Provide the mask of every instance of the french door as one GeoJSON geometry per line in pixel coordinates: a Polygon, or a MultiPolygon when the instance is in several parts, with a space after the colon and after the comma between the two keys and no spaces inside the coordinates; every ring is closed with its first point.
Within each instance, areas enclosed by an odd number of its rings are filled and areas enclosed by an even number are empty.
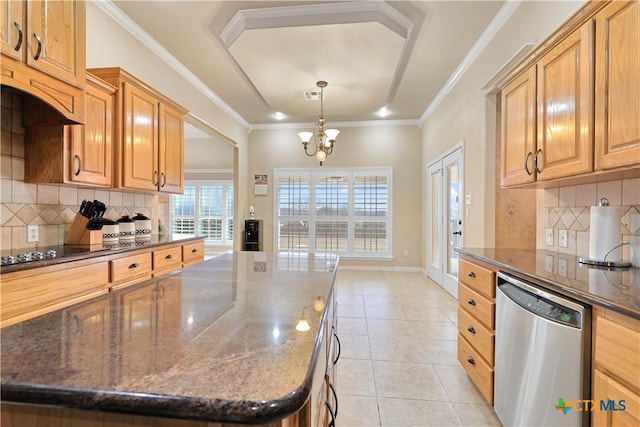
{"type": "Polygon", "coordinates": [[[463,160],[463,146],[461,142],[450,151],[429,164],[427,175],[427,204],[426,208],[427,216],[427,275],[457,299],[458,254],[454,249],[462,245],[462,230],[463,160]]]}

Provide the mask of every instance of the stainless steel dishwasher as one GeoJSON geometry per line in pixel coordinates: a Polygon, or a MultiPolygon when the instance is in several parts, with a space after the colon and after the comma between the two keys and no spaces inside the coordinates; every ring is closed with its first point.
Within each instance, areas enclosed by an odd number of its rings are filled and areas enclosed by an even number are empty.
{"type": "Polygon", "coordinates": [[[571,409],[563,409],[568,401],[569,407],[575,401],[589,399],[590,377],[591,308],[580,303],[551,293],[500,271],[497,278],[494,385],[494,409],[504,426],[589,426],[589,411],[581,411],[580,402],[571,409]]]}

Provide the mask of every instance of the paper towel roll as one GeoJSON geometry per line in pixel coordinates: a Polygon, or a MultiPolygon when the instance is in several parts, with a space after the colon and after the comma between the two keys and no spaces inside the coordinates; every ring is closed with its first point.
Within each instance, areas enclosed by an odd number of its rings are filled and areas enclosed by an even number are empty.
{"type": "Polygon", "coordinates": [[[622,252],[620,247],[613,249],[621,243],[621,229],[620,208],[616,206],[606,206],[592,206],[590,213],[589,257],[592,260],[614,262],[620,262],[622,252]]]}

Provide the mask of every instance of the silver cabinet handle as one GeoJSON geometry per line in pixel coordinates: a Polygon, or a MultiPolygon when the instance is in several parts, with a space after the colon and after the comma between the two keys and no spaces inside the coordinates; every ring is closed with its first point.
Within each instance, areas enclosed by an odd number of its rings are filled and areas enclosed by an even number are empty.
{"type": "Polygon", "coordinates": [[[173,255],[171,254],[169,254],[165,256],[165,260],[166,259],[168,260],[173,258],[173,255]]]}
{"type": "Polygon", "coordinates": [[[476,334],[475,328],[474,330],[473,326],[468,326],[467,331],[474,335],[476,334]]]}
{"type": "Polygon", "coordinates": [[[14,23],[13,23],[16,28],[18,32],[18,40],[14,48],[15,51],[19,51],[21,47],[23,40],[23,31],[21,26],[19,23],[14,21],[14,23]]]}
{"type": "Polygon", "coordinates": [[[328,384],[328,385],[334,397],[335,405],[334,417],[337,417],[338,413],[338,401],[337,394],[333,385],[330,381],[328,384]]]}
{"type": "Polygon", "coordinates": [[[468,299],[467,303],[472,306],[476,306],[476,304],[475,300],[471,299],[468,299]]]}
{"type": "Polygon", "coordinates": [[[163,171],[160,175],[162,179],[161,182],[162,182],[160,186],[162,189],[165,186],[166,182],[166,176],[164,172],[163,171]]]}
{"type": "Polygon", "coordinates": [[[154,171],[154,174],[153,185],[156,186],[158,185],[158,172],[156,171],[154,171]]]}
{"type": "Polygon", "coordinates": [[[335,427],[335,416],[329,402],[327,401],[325,401],[325,405],[327,409],[331,416],[331,420],[328,424],[328,427],[335,427]]]}
{"type": "Polygon", "coordinates": [[[196,253],[199,251],[197,250],[199,249],[195,248],[193,249],[192,249],[191,253],[196,253]]]}
{"type": "Polygon", "coordinates": [[[472,278],[476,278],[476,275],[473,271],[468,273],[468,277],[472,278]]]}
{"type": "Polygon", "coordinates": [[[140,266],[139,265],[138,263],[133,263],[131,264],[130,264],[128,268],[130,269],[134,269],[140,266]]]}
{"type": "Polygon", "coordinates": [[[525,170],[528,175],[532,175],[532,171],[529,169],[528,164],[529,159],[533,156],[532,152],[529,152],[525,158],[524,167],[525,170]]]}
{"type": "Polygon", "coordinates": [[[475,365],[475,362],[472,356],[468,356],[467,358],[467,362],[472,365],[475,365]]]}
{"type": "Polygon", "coordinates": [[[543,150],[542,149],[538,149],[536,152],[534,159],[534,163],[535,169],[537,173],[542,173],[542,171],[539,167],[538,162],[538,158],[540,154],[541,154],[543,150]]]}
{"type": "Polygon", "coordinates": [[[37,33],[33,33],[34,38],[35,37],[38,44],[37,50],[35,55],[33,59],[37,61],[39,59],[42,52],[42,41],[40,37],[37,33]]]}
{"type": "Polygon", "coordinates": [[[75,172],[74,173],[75,176],[77,176],[80,174],[82,166],[80,157],[78,155],[74,155],[74,160],[77,160],[77,168],[75,172]]]}
{"type": "Polygon", "coordinates": [[[338,361],[340,357],[341,351],[341,344],[339,339],[335,331],[333,331],[333,335],[335,338],[338,344],[338,353],[336,357],[333,362],[334,366],[338,361]]]}

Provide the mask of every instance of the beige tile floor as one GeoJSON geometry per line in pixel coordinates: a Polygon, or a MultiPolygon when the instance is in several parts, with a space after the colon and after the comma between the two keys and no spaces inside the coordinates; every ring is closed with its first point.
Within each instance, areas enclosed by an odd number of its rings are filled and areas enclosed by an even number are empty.
{"type": "Polygon", "coordinates": [[[340,270],[337,277],[338,329],[342,350],[337,369],[337,389],[339,397],[338,427],[377,426],[500,426],[499,420],[457,362],[457,301],[433,281],[418,273],[340,270]]]}

